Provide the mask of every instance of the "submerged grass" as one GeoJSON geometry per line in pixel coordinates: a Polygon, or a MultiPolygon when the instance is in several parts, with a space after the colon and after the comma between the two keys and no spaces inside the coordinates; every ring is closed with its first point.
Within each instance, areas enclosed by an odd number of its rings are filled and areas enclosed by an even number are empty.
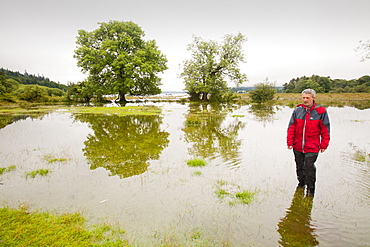
{"type": "Polygon", "coordinates": [[[120,228],[116,229],[110,226],[97,226],[91,230],[86,229],[84,224],[85,220],[80,214],[74,214],[52,215],[48,213],[35,212],[30,213],[25,210],[21,210],[6,208],[0,208],[0,246],[7,246],[81,246],[128,246],[127,241],[123,241],[120,237],[124,233],[120,228]]]}
{"type": "Polygon", "coordinates": [[[29,177],[34,178],[38,175],[43,176],[47,176],[45,175],[49,174],[50,170],[48,169],[39,169],[34,171],[28,172],[27,171],[26,176],[29,177]]]}
{"type": "Polygon", "coordinates": [[[215,193],[219,199],[220,198],[222,201],[226,201],[230,204],[228,205],[243,204],[250,204],[254,199],[254,193],[247,190],[243,190],[239,185],[232,184],[225,181],[220,180],[218,181],[217,182],[217,189],[215,193]]]}
{"type": "Polygon", "coordinates": [[[0,168],[0,175],[1,175],[6,172],[14,171],[16,168],[16,166],[14,165],[10,165],[12,166],[4,167],[0,168]]]}
{"type": "Polygon", "coordinates": [[[358,162],[364,162],[362,163],[368,162],[366,163],[370,164],[370,153],[369,153],[353,144],[354,143],[349,143],[350,147],[352,147],[353,151],[352,155],[352,159],[358,162]]]}
{"type": "Polygon", "coordinates": [[[48,159],[47,161],[48,163],[61,162],[67,161],[67,159],[65,158],[51,158],[53,159],[48,159]]]}

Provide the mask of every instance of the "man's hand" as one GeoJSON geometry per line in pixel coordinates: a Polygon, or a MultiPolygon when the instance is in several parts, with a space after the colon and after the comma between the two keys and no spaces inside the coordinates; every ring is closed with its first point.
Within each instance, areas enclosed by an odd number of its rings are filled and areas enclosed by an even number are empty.
{"type": "Polygon", "coordinates": [[[289,146],[287,147],[289,150],[293,149],[293,146],[289,146]]]}
{"type": "Polygon", "coordinates": [[[321,154],[322,153],[326,151],[326,149],[320,149],[321,154]]]}

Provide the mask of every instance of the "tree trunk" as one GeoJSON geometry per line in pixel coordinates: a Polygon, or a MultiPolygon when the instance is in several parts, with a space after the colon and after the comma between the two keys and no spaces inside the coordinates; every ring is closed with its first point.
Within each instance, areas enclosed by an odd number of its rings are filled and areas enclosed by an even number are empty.
{"type": "Polygon", "coordinates": [[[202,101],[208,101],[208,93],[207,92],[203,92],[202,97],[202,101]]]}
{"type": "Polygon", "coordinates": [[[122,91],[120,91],[118,97],[115,101],[115,102],[124,103],[124,104],[128,102],[127,101],[125,97],[125,93],[122,91]]]}

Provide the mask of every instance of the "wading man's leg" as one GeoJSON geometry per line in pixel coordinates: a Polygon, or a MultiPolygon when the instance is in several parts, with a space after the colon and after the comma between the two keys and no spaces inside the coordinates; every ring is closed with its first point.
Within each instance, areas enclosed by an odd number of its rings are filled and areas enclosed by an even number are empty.
{"type": "Polygon", "coordinates": [[[301,152],[294,150],[295,161],[296,165],[296,171],[298,182],[298,187],[304,187],[306,183],[306,179],[305,168],[304,163],[305,165],[305,154],[301,152]]]}
{"type": "Polygon", "coordinates": [[[305,165],[304,166],[306,178],[307,192],[307,196],[313,196],[315,192],[316,172],[316,170],[315,163],[318,157],[318,153],[306,153],[305,156],[305,162],[304,160],[305,165]]]}

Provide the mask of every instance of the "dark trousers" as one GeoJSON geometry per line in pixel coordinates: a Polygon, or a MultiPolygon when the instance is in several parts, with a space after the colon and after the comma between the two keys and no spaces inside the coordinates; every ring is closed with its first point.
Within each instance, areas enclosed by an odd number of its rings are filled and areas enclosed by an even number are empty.
{"type": "Polygon", "coordinates": [[[296,165],[296,170],[297,178],[299,182],[299,186],[302,186],[307,185],[308,190],[309,189],[315,189],[316,175],[316,170],[315,163],[318,157],[318,153],[304,153],[294,150],[294,153],[296,165]]]}

